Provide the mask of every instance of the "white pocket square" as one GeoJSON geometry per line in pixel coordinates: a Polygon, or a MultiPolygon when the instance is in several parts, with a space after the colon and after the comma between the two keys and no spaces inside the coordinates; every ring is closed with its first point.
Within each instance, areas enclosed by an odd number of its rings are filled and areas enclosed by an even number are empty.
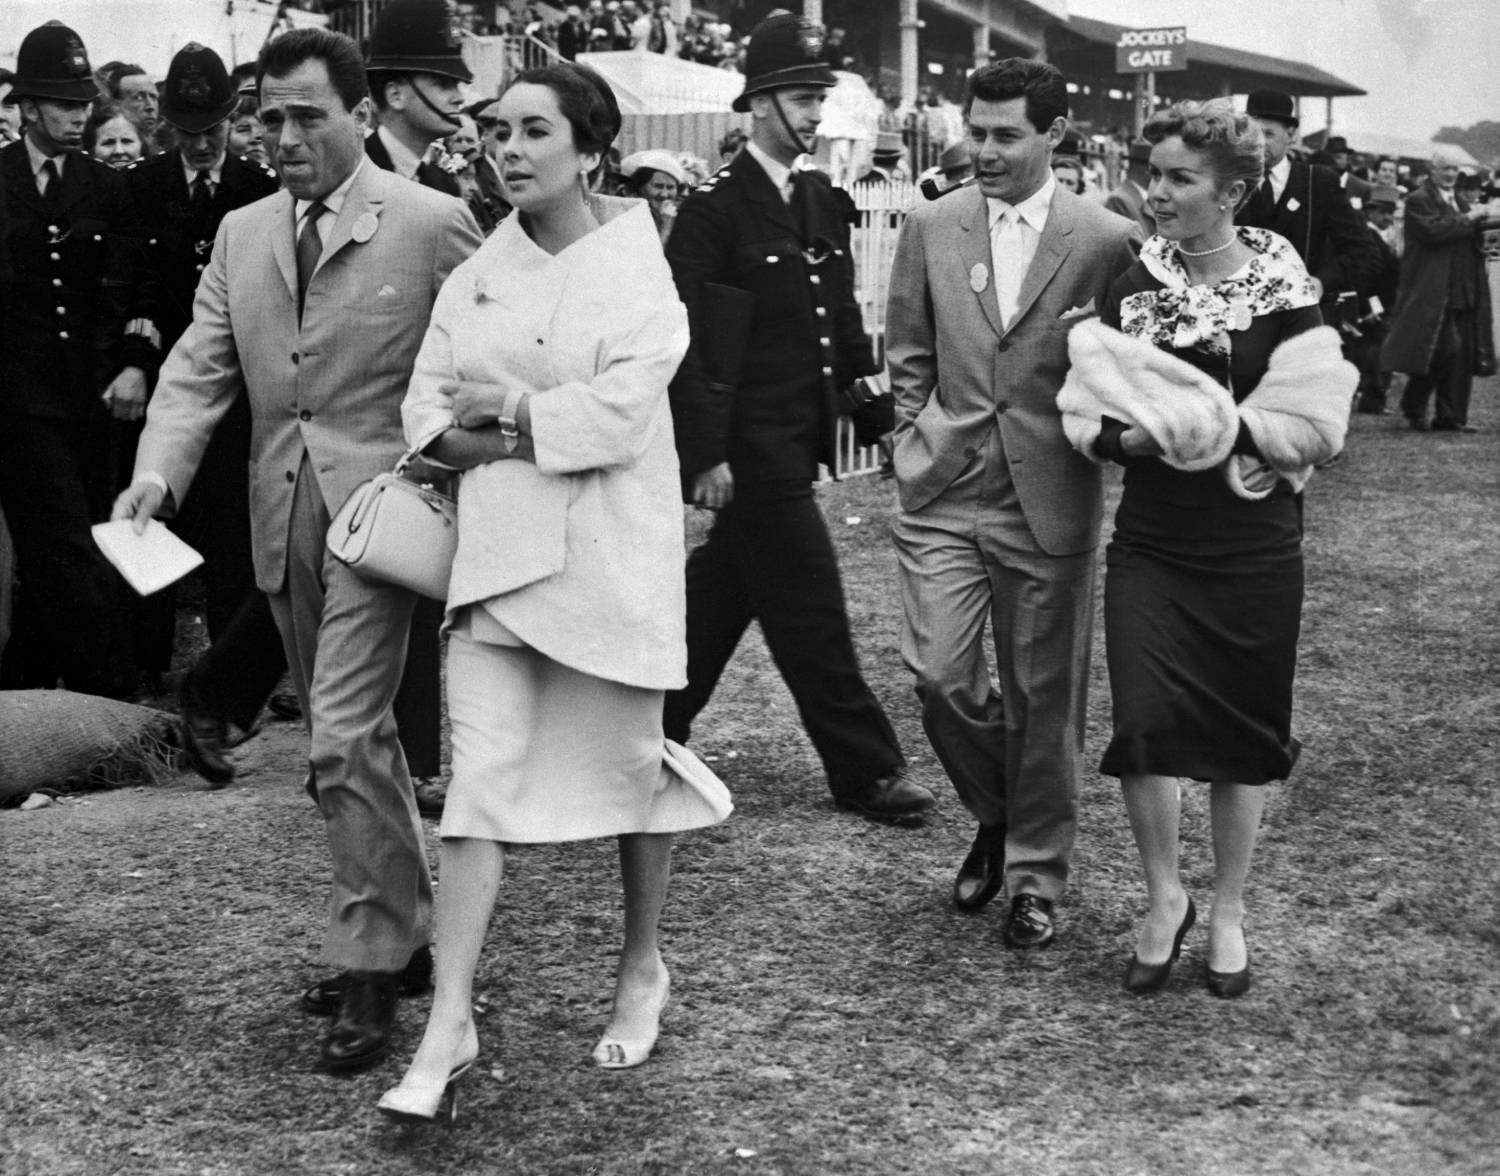
{"type": "Polygon", "coordinates": [[[378,289],[377,297],[388,297],[395,294],[395,288],[388,284],[384,284],[378,289]]]}
{"type": "Polygon", "coordinates": [[[1084,306],[1068,309],[1058,316],[1060,321],[1065,321],[1097,315],[1095,303],[1092,297],[1084,306]]]}

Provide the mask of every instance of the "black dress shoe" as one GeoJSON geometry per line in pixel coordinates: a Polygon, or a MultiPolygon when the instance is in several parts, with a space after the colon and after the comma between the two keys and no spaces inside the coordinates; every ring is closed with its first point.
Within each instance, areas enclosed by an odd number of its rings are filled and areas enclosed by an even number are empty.
{"type": "Polygon", "coordinates": [[[297,694],[285,692],[279,692],[271,695],[267,702],[267,708],[275,718],[285,721],[298,721],[304,716],[297,694]]]}
{"type": "Polygon", "coordinates": [[[181,710],[179,728],[183,749],[192,768],[204,779],[217,788],[229,784],[235,776],[234,767],[225,755],[228,745],[227,724],[221,719],[184,705],[181,710]]]}
{"type": "Polygon", "coordinates": [[[1156,991],[1164,987],[1170,975],[1173,965],[1179,957],[1183,939],[1196,920],[1196,912],[1193,900],[1189,897],[1185,915],[1175,935],[1172,950],[1167,961],[1157,964],[1143,964],[1134,953],[1127,966],[1123,987],[1134,994],[1143,994],[1156,991]]]}
{"type": "Polygon", "coordinates": [[[341,998],[338,1014],[323,1043],[321,1055],[325,1068],[335,1071],[347,1071],[362,1068],[382,1059],[389,1051],[396,1016],[400,972],[357,972],[352,974],[341,998]]]}
{"type": "MultiPolygon", "coordinates": [[[[318,1015],[331,1016],[338,1012],[343,996],[353,981],[353,973],[346,971],[319,981],[311,986],[302,994],[301,1003],[305,1011],[318,1015]]],[[[431,989],[432,959],[430,946],[424,945],[413,952],[405,968],[396,974],[398,996],[417,996],[425,994],[431,989]]]]}
{"type": "Polygon", "coordinates": [[[1250,965],[1247,958],[1246,966],[1237,972],[1225,973],[1208,970],[1206,974],[1206,985],[1210,993],[1216,997],[1227,999],[1237,998],[1249,990],[1251,983],[1250,965]]]}
{"type": "Polygon", "coordinates": [[[1420,432],[1429,431],[1429,426],[1427,422],[1424,418],[1407,414],[1406,418],[1412,430],[1420,432]]]}
{"type": "Polygon", "coordinates": [[[915,817],[933,807],[936,799],[927,788],[906,779],[899,771],[879,778],[865,787],[853,789],[834,788],[835,803],[840,807],[858,812],[865,816],[878,821],[901,821],[915,817]]]}
{"type": "Polygon", "coordinates": [[[1010,946],[1023,949],[1036,949],[1045,947],[1054,939],[1055,931],[1052,914],[1052,902],[1035,894],[1023,893],[1013,898],[1004,929],[1004,939],[1010,946]]]}
{"type": "Polygon", "coordinates": [[[444,813],[447,791],[447,785],[429,778],[415,778],[413,782],[416,806],[421,816],[432,819],[440,819],[444,813]]]}
{"type": "Polygon", "coordinates": [[[971,912],[980,910],[992,900],[1002,887],[1004,878],[1005,825],[980,825],[968,855],[960,867],[954,883],[953,898],[955,906],[962,910],[971,912]]]}

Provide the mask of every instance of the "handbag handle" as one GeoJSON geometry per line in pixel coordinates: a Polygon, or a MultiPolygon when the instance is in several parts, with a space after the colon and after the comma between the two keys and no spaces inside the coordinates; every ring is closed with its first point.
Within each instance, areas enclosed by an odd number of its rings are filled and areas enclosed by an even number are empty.
{"type": "Polygon", "coordinates": [[[426,442],[408,449],[399,459],[393,471],[396,476],[402,476],[411,463],[419,457],[423,448],[434,439],[429,438],[426,442]]]}

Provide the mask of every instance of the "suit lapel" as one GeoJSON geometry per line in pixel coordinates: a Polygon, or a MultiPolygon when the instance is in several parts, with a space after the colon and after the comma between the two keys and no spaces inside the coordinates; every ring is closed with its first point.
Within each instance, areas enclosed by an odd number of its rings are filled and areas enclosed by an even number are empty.
{"type": "Polygon", "coordinates": [[[1011,323],[1012,330],[1022,321],[1035,301],[1056,273],[1072,248],[1071,235],[1073,231],[1072,212],[1067,197],[1060,185],[1055,191],[1050,205],[1046,225],[1041,235],[1036,252],[1025,274],[1019,294],[1017,312],[1011,323]]]}
{"type": "Polygon", "coordinates": [[[296,205],[294,198],[284,188],[273,203],[270,215],[275,227],[270,234],[272,253],[286,285],[294,310],[297,303],[297,280],[295,255],[296,205]]]}
{"type": "Polygon", "coordinates": [[[971,192],[948,198],[969,201],[972,207],[961,215],[960,226],[959,253],[964,271],[963,280],[967,282],[988,323],[997,336],[1003,334],[999,314],[994,283],[992,251],[988,223],[988,203],[976,186],[971,192]],[[978,266],[983,266],[983,272],[986,276],[982,289],[973,290],[980,283],[974,279],[978,266]]]}
{"type": "Polygon", "coordinates": [[[364,217],[374,218],[373,227],[367,219],[364,224],[378,230],[378,220],[384,204],[373,170],[367,168],[361,170],[349,190],[331,231],[325,240],[325,247],[315,274],[328,265],[339,252],[351,243],[355,225],[364,217]]]}

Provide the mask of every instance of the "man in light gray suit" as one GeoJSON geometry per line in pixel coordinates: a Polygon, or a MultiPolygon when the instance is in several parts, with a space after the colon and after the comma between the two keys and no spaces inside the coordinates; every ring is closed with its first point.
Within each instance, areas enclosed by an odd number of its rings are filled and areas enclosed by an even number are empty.
{"type": "Polygon", "coordinates": [[[1066,83],[1054,66],[1011,58],[988,65],[970,77],[965,115],[977,182],[914,210],[903,225],[892,270],[887,322],[887,359],[897,406],[894,457],[901,510],[894,528],[906,618],[902,653],[914,671],[926,734],[980,830],[954,884],[958,907],[977,911],[1006,886],[1010,900],[1004,937],[1015,948],[1043,947],[1054,937],[1052,906],[1065,889],[1074,835],[1091,628],[1094,563],[1102,508],[1099,472],[1066,441],[1054,399],[1068,370],[1067,334],[1075,322],[1095,312],[1114,278],[1133,263],[1138,229],[1054,183],[1048,162],[1067,125],[1066,83]],[[996,660],[990,667],[984,644],[987,619],[993,627],[996,660]]]}
{"type": "Polygon", "coordinates": [[[326,1067],[342,1071],[370,1064],[388,1052],[398,993],[426,980],[432,890],[418,816],[392,713],[415,595],[361,579],[325,552],[330,515],[361,482],[393,467],[403,449],[399,409],[438,289],[451,270],[481,243],[477,227],[462,201],[409,183],[366,162],[362,140],[370,109],[361,57],[351,39],[319,29],[302,29],[266,44],[257,67],[268,150],[286,188],[225,217],[196,294],[193,321],[162,369],[138,448],[134,482],[117,500],[114,517],[145,520],[182,504],[214,427],[239,394],[248,396],[252,419],[251,523],[257,585],[269,596],[311,736],[310,768],[333,859],[333,893],[322,958],[345,971],[323,986],[339,1006],[321,1053],[326,1067]]]}

